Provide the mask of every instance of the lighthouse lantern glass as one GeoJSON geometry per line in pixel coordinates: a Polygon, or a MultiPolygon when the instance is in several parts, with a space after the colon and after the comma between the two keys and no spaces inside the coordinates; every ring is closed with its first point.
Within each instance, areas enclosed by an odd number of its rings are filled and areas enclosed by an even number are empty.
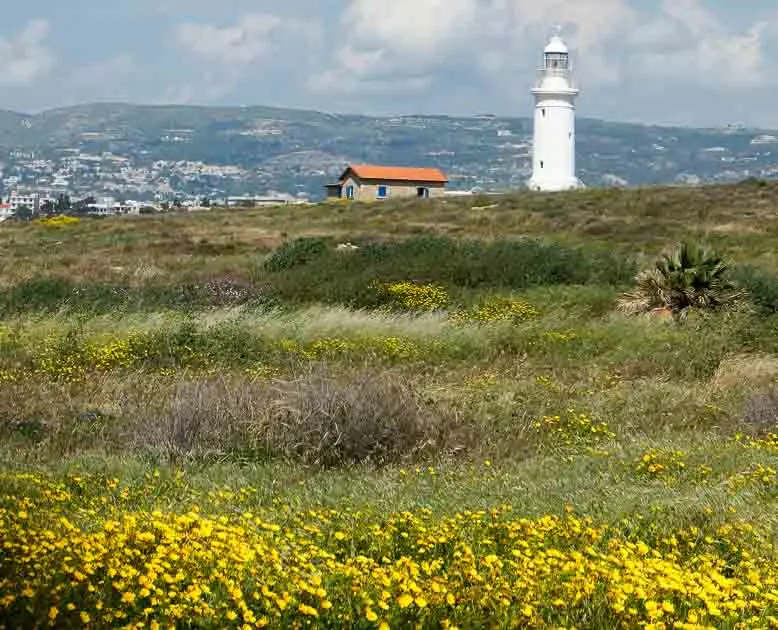
{"type": "Polygon", "coordinates": [[[566,53],[545,53],[545,68],[555,70],[553,69],[565,70],[569,69],[569,55],[566,53]]]}

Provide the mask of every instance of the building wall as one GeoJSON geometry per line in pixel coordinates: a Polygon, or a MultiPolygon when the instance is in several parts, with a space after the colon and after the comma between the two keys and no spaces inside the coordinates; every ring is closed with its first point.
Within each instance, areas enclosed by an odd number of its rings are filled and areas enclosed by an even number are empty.
{"type": "Polygon", "coordinates": [[[341,197],[345,199],[347,196],[348,188],[353,185],[354,191],[354,200],[361,200],[361,190],[359,181],[352,177],[349,177],[344,180],[342,184],[342,188],[341,197]]]}
{"type": "Polygon", "coordinates": [[[575,96],[571,94],[552,94],[537,93],[534,118],[533,159],[533,172],[530,187],[542,190],[563,190],[577,187],[575,156],[575,96]]]}
{"type": "Polygon", "coordinates": [[[26,195],[12,194],[9,198],[8,202],[12,210],[16,210],[22,207],[26,207],[35,212],[39,211],[42,200],[39,195],[35,194],[26,195]]]}
{"type": "MultiPolygon", "coordinates": [[[[383,199],[404,198],[416,198],[417,194],[418,188],[425,188],[429,190],[429,197],[431,198],[443,196],[445,191],[445,184],[439,183],[398,181],[380,181],[372,180],[360,181],[358,180],[354,183],[355,187],[355,200],[366,201],[374,201],[383,199]],[[385,198],[378,198],[378,192],[379,186],[387,186],[387,194],[385,198]]],[[[352,180],[350,177],[343,183],[343,195],[345,198],[347,188],[352,180]]]]}

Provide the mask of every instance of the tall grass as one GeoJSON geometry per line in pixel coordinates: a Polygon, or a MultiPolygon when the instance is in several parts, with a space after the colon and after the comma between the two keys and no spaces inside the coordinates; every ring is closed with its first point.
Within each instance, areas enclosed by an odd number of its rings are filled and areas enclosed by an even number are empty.
{"type": "Polygon", "coordinates": [[[54,276],[34,278],[0,290],[0,317],[10,318],[20,314],[54,312],[96,315],[118,311],[129,311],[152,312],[164,310],[192,311],[238,305],[261,307],[271,304],[248,280],[226,276],[214,277],[199,283],[165,284],[151,282],[135,286],[100,282],[75,282],[65,277],[54,276]]]}

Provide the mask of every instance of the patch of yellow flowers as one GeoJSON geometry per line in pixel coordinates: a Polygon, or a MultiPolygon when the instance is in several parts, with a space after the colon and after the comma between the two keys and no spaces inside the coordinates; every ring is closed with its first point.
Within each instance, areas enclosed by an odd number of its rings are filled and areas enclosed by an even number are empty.
{"type": "MultiPolygon", "coordinates": [[[[80,340],[64,346],[59,338],[48,338],[39,343],[24,347],[19,357],[13,357],[7,367],[0,365],[0,383],[17,381],[36,375],[74,383],[83,381],[90,373],[116,370],[151,369],[156,372],[184,370],[208,373],[234,358],[229,354],[219,355],[219,348],[207,350],[172,344],[159,350],[142,333],[135,333],[123,338],[109,338],[98,340],[80,340]]],[[[291,356],[310,361],[327,359],[370,358],[394,361],[415,360],[431,352],[439,352],[445,348],[441,340],[414,340],[403,336],[380,336],[342,337],[324,337],[307,341],[284,339],[267,344],[265,351],[266,357],[258,367],[265,372],[271,363],[286,359],[291,356]]],[[[253,366],[249,366],[246,372],[253,372],[253,366]]]]}
{"type": "Polygon", "coordinates": [[[585,446],[602,441],[615,438],[616,434],[612,431],[606,423],[595,420],[590,414],[571,408],[561,414],[545,416],[533,423],[532,427],[543,436],[551,438],[552,442],[564,447],[585,446]]]}
{"type": "Polygon", "coordinates": [[[321,338],[306,342],[301,342],[291,339],[282,340],[276,344],[276,348],[286,354],[309,360],[333,359],[353,357],[366,357],[396,360],[411,360],[422,356],[424,352],[441,349],[442,343],[438,341],[430,341],[422,343],[408,338],[393,336],[366,336],[351,338],[329,337],[321,338]]]}
{"type": "MultiPolygon", "coordinates": [[[[52,336],[24,349],[25,358],[21,361],[15,360],[17,364],[11,369],[0,369],[0,381],[15,381],[33,375],[40,375],[69,382],[81,382],[89,372],[138,368],[151,358],[147,340],[142,333],[134,333],[124,338],[111,338],[99,340],[78,340],[65,345],[61,339],[52,336]]],[[[186,348],[177,348],[179,362],[183,367],[190,366],[207,367],[205,357],[186,348]]]]}
{"type": "Polygon", "coordinates": [[[686,455],[685,451],[675,450],[651,449],[641,455],[637,463],[635,470],[638,476],[657,477],[667,474],[676,473],[685,470],[686,466],[685,459],[686,455]]]}
{"type": "Polygon", "coordinates": [[[80,218],[64,215],[55,215],[55,216],[38,219],[33,222],[37,224],[50,227],[61,227],[80,223],[80,218]]]}
{"type": "Polygon", "coordinates": [[[450,298],[445,289],[439,286],[430,284],[419,284],[408,281],[402,281],[389,284],[385,288],[394,306],[407,310],[418,311],[433,311],[446,308],[450,302],[450,298]]]}
{"type": "Polygon", "coordinates": [[[539,317],[539,311],[531,304],[523,300],[500,296],[494,296],[482,300],[474,309],[461,311],[454,314],[451,318],[452,323],[468,323],[475,322],[486,323],[504,321],[519,323],[539,317]]]}
{"type": "Polygon", "coordinates": [[[749,436],[740,434],[735,435],[735,441],[745,448],[773,453],[778,453],[778,435],[774,432],[770,432],[765,435],[760,437],[749,436]]]}
{"type": "MultiPolygon", "coordinates": [[[[474,308],[460,310],[452,314],[449,321],[454,324],[475,323],[487,323],[505,321],[518,323],[539,317],[539,312],[533,305],[523,300],[504,296],[491,296],[481,300],[474,308]]],[[[435,311],[445,309],[451,305],[451,299],[445,288],[431,284],[419,284],[409,281],[402,281],[378,287],[387,293],[391,304],[400,309],[419,312],[435,311]]]]}
{"type": "Polygon", "coordinates": [[[737,473],[728,479],[728,484],[730,492],[734,493],[743,488],[748,487],[764,488],[767,489],[773,488],[778,480],[778,472],[775,468],[761,464],[754,464],[751,468],[745,471],[737,473]]]}
{"type": "MultiPolygon", "coordinates": [[[[290,627],[423,628],[678,628],[682,629],[778,627],[778,570],[772,545],[747,523],[732,523],[706,533],[695,527],[644,540],[572,514],[524,518],[513,514],[509,506],[436,518],[430,511],[404,512],[378,518],[365,513],[321,509],[296,512],[289,507],[256,513],[235,507],[226,514],[206,514],[194,504],[186,513],[133,509],[121,497],[129,493],[118,479],[107,480],[100,491],[86,478],[58,482],[36,474],[3,474],[4,493],[0,498],[0,616],[6,627],[103,627],[154,628],[183,626],[230,628],[290,627]]],[[[144,491],[155,497],[161,480],[149,477],[144,491]]]]}

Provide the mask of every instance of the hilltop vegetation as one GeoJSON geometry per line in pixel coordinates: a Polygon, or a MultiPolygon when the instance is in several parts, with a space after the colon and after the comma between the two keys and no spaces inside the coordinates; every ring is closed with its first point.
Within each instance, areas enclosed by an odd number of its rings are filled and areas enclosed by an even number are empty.
{"type": "Polygon", "coordinates": [[[459,627],[724,628],[767,627],[778,619],[774,537],[778,530],[778,184],[753,181],[731,186],[533,194],[364,205],[346,204],[1,226],[0,300],[0,610],[9,627],[189,624],[195,627],[459,627]],[[620,297],[635,290],[635,277],[682,241],[706,245],[665,263],[677,292],[685,260],[707,260],[700,291],[733,289],[727,300],[687,299],[685,317],[627,316],[618,309],[620,297]]]}

